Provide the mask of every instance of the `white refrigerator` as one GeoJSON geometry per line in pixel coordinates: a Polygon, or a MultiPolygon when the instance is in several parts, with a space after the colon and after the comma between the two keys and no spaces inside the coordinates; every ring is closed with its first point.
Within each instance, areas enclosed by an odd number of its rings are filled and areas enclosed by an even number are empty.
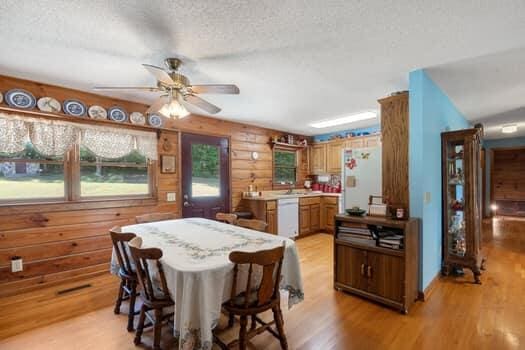
{"type": "Polygon", "coordinates": [[[342,188],[343,209],[348,209],[357,206],[368,211],[369,195],[382,196],[382,178],[381,155],[381,144],[376,147],[349,149],[342,150],[342,172],[341,176],[342,188]]]}

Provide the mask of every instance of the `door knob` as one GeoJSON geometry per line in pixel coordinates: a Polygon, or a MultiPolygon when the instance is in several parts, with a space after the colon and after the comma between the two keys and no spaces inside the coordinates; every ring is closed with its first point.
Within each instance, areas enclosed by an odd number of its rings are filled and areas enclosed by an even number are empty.
{"type": "Polygon", "coordinates": [[[191,207],[192,206],[188,201],[184,201],[183,206],[186,207],[191,207]]]}

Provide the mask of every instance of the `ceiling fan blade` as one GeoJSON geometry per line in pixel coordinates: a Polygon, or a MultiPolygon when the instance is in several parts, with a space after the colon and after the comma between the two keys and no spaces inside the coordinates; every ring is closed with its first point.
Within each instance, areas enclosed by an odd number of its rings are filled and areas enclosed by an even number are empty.
{"type": "Polygon", "coordinates": [[[218,107],[208,102],[201,98],[194,95],[186,95],[185,97],[184,95],[184,100],[190,104],[195,106],[211,114],[215,114],[221,111],[222,110],[218,107]]]}
{"type": "Polygon", "coordinates": [[[175,84],[175,83],[168,73],[163,69],[159,67],[147,64],[143,64],[144,68],[153,75],[154,75],[156,79],[166,85],[171,85],[175,84]]]}
{"type": "Polygon", "coordinates": [[[165,104],[169,102],[168,96],[166,95],[160,97],[147,109],[146,113],[149,114],[158,112],[165,104]]]}
{"type": "Polygon", "coordinates": [[[204,85],[193,85],[190,87],[193,93],[202,94],[208,94],[206,93],[215,94],[239,94],[240,92],[239,88],[235,85],[231,84],[206,84],[204,85]]]}
{"type": "Polygon", "coordinates": [[[157,87],[93,87],[94,90],[102,91],[119,90],[139,90],[144,91],[155,92],[159,91],[159,88],[157,87]]]}

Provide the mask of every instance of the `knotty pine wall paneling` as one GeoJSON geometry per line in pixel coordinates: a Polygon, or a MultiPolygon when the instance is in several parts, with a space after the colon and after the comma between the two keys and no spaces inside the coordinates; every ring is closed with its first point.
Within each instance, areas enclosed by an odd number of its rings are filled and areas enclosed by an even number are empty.
{"type": "MultiPolygon", "coordinates": [[[[108,273],[111,254],[111,243],[107,232],[111,227],[132,224],[136,215],[151,212],[174,212],[181,216],[180,165],[176,174],[161,174],[159,166],[157,173],[157,200],[135,200],[0,206],[0,297],[55,284],[108,273]],[[22,256],[24,264],[24,271],[11,274],[10,261],[11,256],[22,256]],[[177,192],[177,201],[166,202],[167,192],[177,192]]],[[[241,194],[252,182],[258,186],[258,190],[272,190],[272,151],[269,141],[272,136],[283,132],[200,116],[193,115],[181,120],[166,120],[164,127],[159,134],[159,157],[164,154],[177,156],[180,162],[179,141],[181,132],[227,136],[231,141],[231,161],[232,209],[239,209],[241,194]],[[256,162],[251,159],[251,151],[259,151],[260,157],[256,162]]],[[[117,105],[129,112],[144,112],[148,107],[143,104],[111,98],[86,92],[10,77],[0,76],[0,91],[4,93],[12,88],[20,88],[30,91],[37,99],[44,96],[54,97],[61,102],[70,98],[78,99],[89,105],[96,104],[107,108],[117,105]]],[[[299,187],[308,174],[307,151],[299,153],[299,187]]],[[[4,102],[0,107],[7,107],[4,102]]]]}

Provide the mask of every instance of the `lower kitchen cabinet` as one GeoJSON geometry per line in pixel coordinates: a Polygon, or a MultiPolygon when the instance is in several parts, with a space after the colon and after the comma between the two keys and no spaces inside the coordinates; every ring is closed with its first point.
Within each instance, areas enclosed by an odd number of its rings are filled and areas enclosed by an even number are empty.
{"type": "Polygon", "coordinates": [[[310,197],[306,198],[299,198],[299,236],[314,233],[320,232],[320,210],[321,197],[310,197]]]}
{"type": "Polygon", "coordinates": [[[268,225],[267,230],[268,233],[276,234],[278,233],[277,216],[277,205],[276,201],[267,201],[266,204],[266,221],[268,225]]]}
{"type": "Polygon", "coordinates": [[[322,198],[320,211],[321,219],[321,224],[320,229],[325,232],[332,233],[334,232],[334,220],[335,216],[339,213],[339,206],[338,202],[340,198],[336,197],[327,196],[322,198]]]}

